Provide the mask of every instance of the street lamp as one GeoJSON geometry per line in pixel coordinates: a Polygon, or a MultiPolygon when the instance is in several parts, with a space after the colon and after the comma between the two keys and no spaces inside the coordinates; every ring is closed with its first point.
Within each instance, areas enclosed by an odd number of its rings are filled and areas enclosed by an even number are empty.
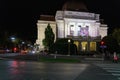
{"type": "Polygon", "coordinates": [[[69,38],[68,40],[68,56],[70,56],[70,44],[71,40],[69,38]]]}
{"type": "Polygon", "coordinates": [[[11,37],[11,41],[14,42],[15,42],[15,37],[11,37]]]}
{"type": "Polygon", "coordinates": [[[13,36],[10,37],[12,44],[13,42],[13,50],[15,53],[17,49],[16,46],[16,38],[13,36]]]}

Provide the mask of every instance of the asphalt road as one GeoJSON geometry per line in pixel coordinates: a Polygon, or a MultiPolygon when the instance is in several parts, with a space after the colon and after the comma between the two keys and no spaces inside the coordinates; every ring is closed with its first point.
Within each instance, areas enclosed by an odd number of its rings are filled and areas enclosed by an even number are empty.
{"type": "Polygon", "coordinates": [[[97,66],[93,65],[95,64],[83,63],[46,63],[31,61],[25,61],[9,60],[0,60],[0,80],[117,80],[117,78],[113,76],[112,75],[101,68],[97,66]]]}

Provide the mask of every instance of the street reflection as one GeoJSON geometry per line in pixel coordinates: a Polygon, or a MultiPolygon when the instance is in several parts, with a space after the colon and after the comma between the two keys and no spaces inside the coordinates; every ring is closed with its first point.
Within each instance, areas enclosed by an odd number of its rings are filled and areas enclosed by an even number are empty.
{"type": "Polygon", "coordinates": [[[14,78],[14,76],[22,73],[23,72],[22,67],[24,67],[26,63],[27,62],[22,61],[18,61],[14,60],[15,61],[11,61],[7,62],[9,63],[9,66],[7,66],[11,68],[9,68],[9,72],[14,78]]]}
{"type": "Polygon", "coordinates": [[[17,68],[18,66],[18,62],[16,61],[12,61],[11,63],[11,67],[17,68]]]}
{"type": "Polygon", "coordinates": [[[24,61],[19,61],[13,60],[15,61],[9,61],[9,66],[14,68],[23,67],[24,67],[26,62],[24,61]]]}

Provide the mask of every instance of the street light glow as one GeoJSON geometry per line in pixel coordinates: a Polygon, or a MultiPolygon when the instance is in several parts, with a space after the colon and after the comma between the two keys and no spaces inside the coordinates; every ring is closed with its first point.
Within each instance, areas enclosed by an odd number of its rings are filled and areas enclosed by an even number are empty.
{"type": "Polygon", "coordinates": [[[10,37],[11,41],[14,42],[15,42],[15,37],[10,37]]]}
{"type": "Polygon", "coordinates": [[[68,56],[70,56],[70,44],[71,40],[69,38],[68,40],[68,56]]]}
{"type": "Polygon", "coordinates": [[[68,40],[69,44],[71,42],[69,38],[68,40]]]}
{"type": "Polygon", "coordinates": [[[25,44],[25,42],[22,42],[22,44],[25,44]]]}
{"type": "Polygon", "coordinates": [[[11,40],[15,40],[15,37],[11,37],[11,40]]]}

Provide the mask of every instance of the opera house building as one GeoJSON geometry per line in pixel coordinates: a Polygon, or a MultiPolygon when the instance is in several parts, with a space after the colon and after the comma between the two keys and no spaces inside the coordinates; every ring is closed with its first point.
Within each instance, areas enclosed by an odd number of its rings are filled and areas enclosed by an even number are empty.
{"type": "Polygon", "coordinates": [[[44,33],[45,29],[49,23],[55,35],[55,41],[58,38],[69,38],[73,40],[74,40],[74,44],[77,46],[77,50],[80,51],[97,51],[98,44],[104,36],[107,36],[107,32],[108,28],[106,24],[101,23],[100,14],[93,13],[88,11],[88,10],[85,4],[81,2],[67,2],[63,5],[62,10],[57,10],[55,16],[49,15],[41,15],[40,18],[37,23],[37,37],[36,44],[39,44],[39,48],[41,49],[45,48],[44,47],[42,43],[42,39],[43,40],[45,35],[44,33]]]}

